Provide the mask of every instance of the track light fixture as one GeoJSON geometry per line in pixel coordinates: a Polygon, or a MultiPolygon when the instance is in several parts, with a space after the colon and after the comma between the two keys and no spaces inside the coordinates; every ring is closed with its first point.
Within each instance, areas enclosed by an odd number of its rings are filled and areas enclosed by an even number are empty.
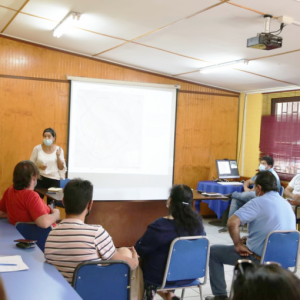
{"type": "Polygon", "coordinates": [[[249,61],[244,59],[239,59],[241,60],[237,60],[229,62],[222,63],[205,67],[202,68],[198,71],[201,73],[206,74],[204,73],[209,73],[217,71],[221,69],[230,68],[235,67],[233,66],[244,64],[248,64],[249,61]]]}

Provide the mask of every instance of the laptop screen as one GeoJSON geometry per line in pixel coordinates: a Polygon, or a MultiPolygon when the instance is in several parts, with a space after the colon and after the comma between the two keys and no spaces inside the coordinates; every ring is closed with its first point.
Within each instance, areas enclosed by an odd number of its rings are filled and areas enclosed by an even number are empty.
{"type": "Polygon", "coordinates": [[[236,160],[216,160],[216,164],[217,168],[218,176],[220,179],[231,178],[240,178],[240,177],[236,160]]]}

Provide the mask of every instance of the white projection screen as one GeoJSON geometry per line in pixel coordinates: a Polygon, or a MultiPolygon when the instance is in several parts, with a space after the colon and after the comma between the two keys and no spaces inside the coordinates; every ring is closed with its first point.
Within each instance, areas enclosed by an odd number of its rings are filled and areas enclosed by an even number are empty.
{"type": "Polygon", "coordinates": [[[74,77],[68,77],[71,81],[69,120],[68,158],[68,179],[80,177],[91,181],[94,187],[93,201],[107,200],[166,200],[173,182],[174,154],[176,115],[177,87],[173,85],[145,84],[118,81],[81,79],[74,77]]]}

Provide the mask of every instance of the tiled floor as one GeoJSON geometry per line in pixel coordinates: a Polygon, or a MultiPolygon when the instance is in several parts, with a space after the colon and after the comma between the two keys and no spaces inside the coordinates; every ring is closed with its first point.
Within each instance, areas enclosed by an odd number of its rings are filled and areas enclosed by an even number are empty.
{"type": "MultiPolygon", "coordinates": [[[[203,219],[204,226],[211,245],[215,244],[232,245],[232,241],[228,233],[218,233],[218,230],[222,227],[213,226],[209,224],[210,219],[203,219]]],[[[195,300],[200,298],[199,290],[196,288],[188,288],[185,292],[184,300],[195,300]]],[[[224,270],[225,268],[225,276],[227,287],[228,292],[231,286],[233,270],[233,266],[225,265],[224,270]]],[[[209,281],[209,273],[208,278],[206,285],[202,286],[203,298],[212,294],[209,281]]],[[[300,278],[300,261],[298,264],[298,272],[295,274],[300,278]]],[[[240,236],[247,235],[247,229],[244,229],[240,236]]],[[[174,293],[179,296],[181,295],[181,290],[178,290],[174,293]]],[[[157,294],[155,299],[159,300],[163,299],[159,296],[157,294]]]]}

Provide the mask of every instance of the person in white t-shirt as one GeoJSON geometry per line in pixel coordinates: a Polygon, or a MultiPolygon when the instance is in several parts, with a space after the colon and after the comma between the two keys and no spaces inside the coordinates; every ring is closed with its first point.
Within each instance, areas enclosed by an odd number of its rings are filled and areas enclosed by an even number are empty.
{"type": "Polygon", "coordinates": [[[290,182],[284,191],[284,194],[288,200],[291,205],[300,205],[300,174],[297,174],[290,182]]]}
{"type": "MultiPolygon", "coordinates": [[[[63,149],[55,144],[56,140],[56,132],[52,128],[48,128],[43,131],[43,143],[35,146],[31,155],[30,160],[36,164],[40,171],[41,178],[37,180],[37,184],[36,188],[60,187],[59,179],[65,179],[66,166],[63,149]]],[[[42,199],[44,195],[40,195],[42,199]]]]}

